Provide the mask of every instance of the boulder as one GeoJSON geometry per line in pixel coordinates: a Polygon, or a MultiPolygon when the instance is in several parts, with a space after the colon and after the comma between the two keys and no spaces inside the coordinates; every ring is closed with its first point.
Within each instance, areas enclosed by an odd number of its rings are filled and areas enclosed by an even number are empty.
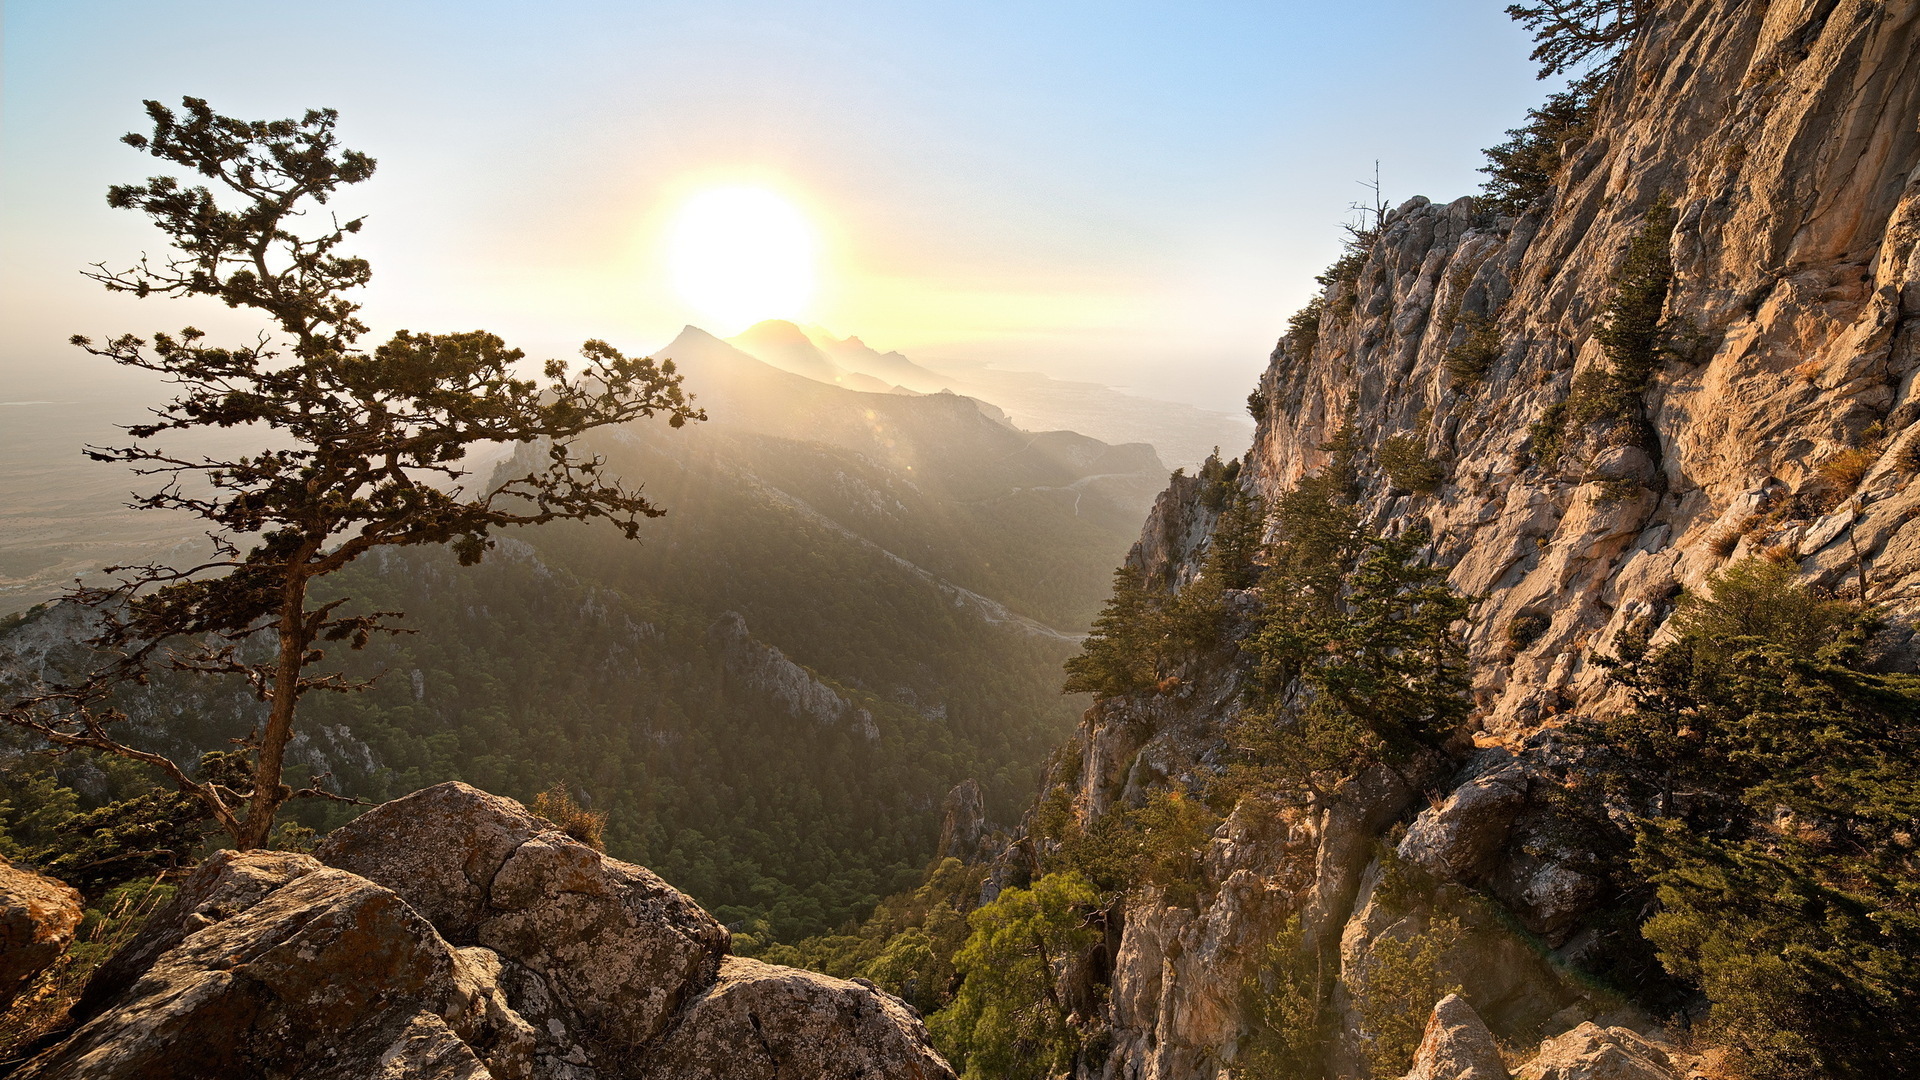
{"type": "Polygon", "coordinates": [[[4,1009],[22,989],[66,951],[85,912],[81,894],[64,883],[12,865],[0,857],[0,1011],[4,1009]]]}
{"type": "Polygon", "coordinates": [[[558,832],[514,802],[449,783],[376,808],[322,844],[321,854],[354,870],[283,852],[220,852],[203,863],[119,954],[95,973],[61,1037],[13,1074],[25,1080],[142,1080],[190,1076],[198,1080],[364,1080],[630,1080],[637,1077],[757,1078],[801,1075],[886,1080],[953,1080],[912,1009],[873,986],[727,957],[728,933],[707,912],[646,869],[610,858],[558,832]],[[453,943],[435,920],[478,944],[453,943]]]}
{"type": "Polygon", "coordinates": [[[1678,1080],[1684,1073],[1677,1070],[1667,1052],[1643,1036],[1625,1027],[1603,1028],[1593,1022],[1584,1022],[1577,1027],[1542,1043],[1537,1055],[1515,1073],[1515,1080],[1678,1080]]]}
{"type": "Polygon", "coordinates": [[[1400,856],[1421,866],[1442,880],[1469,883],[1486,872],[1497,858],[1507,838],[1509,830],[1526,801],[1527,783],[1523,774],[1510,769],[1472,780],[1455,789],[1441,804],[1420,813],[1397,849],[1400,856]]]}
{"type": "Polygon", "coordinates": [[[330,835],[317,852],[327,863],[365,876],[405,897],[452,942],[483,945],[541,977],[544,991],[556,997],[562,1023],[604,1055],[619,1055],[659,1035],[680,1005],[712,983],[730,939],[726,928],[692,901],[646,869],[616,860],[567,836],[515,802],[451,781],[377,807],[330,835]]]}
{"type": "Polygon", "coordinates": [[[555,831],[530,838],[507,860],[492,883],[491,916],[479,926],[480,943],[544,976],[554,993],[570,1005],[594,1040],[606,1048],[639,1046],[661,1033],[681,1004],[713,983],[730,940],[726,928],[691,900],[646,869],[614,860],[555,831]]]}
{"type": "Polygon", "coordinates": [[[302,854],[260,851],[244,853],[222,851],[214,853],[178,886],[172,898],[149,918],[137,935],[94,972],[73,1011],[76,1017],[93,1015],[145,973],[160,956],[180,943],[189,934],[252,907],[278,888],[321,867],[313,857],[302,854]]]}
{"type": "Polygon", "coordinates": [[[717,982],[690,1005],[674,1029],[647,1056],[639,1075],[646,1080],[774,1080],[786,1077],[829,1077],[856,1080],[954,1080],[950,1066],[929,1046],[923,1022],[908,1006],[862,980],[849,981],[737,957],[726,958],[717,982]]]}
{"type": "Polygon", "coordinates": [[[1511,1080],[1494,1038],[1479,1016],[1459,994],[1450,994],[1435,1005],[1412,1067],[1404,1080],[1511,1080]]]}
{"type": "Polygon", "coordinates": [[[179,904],[166,910],[173,924],[155,927],[137,943],[153,961],[103,1006],[77,1016],[78,1026],[66,1040],[25,1065],[16,1075],[24,1080],[111,1080],[184,1076],[213,1080],[295,1075],[305,1078],[394,1077],[479,1078],[493,1075],[450,1022],[468,1017],[471,989],[462,990],[461,959],[427,922],[394,893],[348,872],[296,864],[299,858],[270,853],[229,854],[198,874],[185,892],[203,896],[239,881],[283,880],[253,904],[223,919],[179,904]],[[155,943],[174,942],[155,955],[155,943]]]}
{"type": "Polygon", "coordinates": [[[526,839],[555,826],[531,813],[518,803],[458,782],[446,782],[390,801],[330,833],[315,851],[323,863],[364,876],[400,894],[451,942],[465,946],[476,943],[479,925],[488,913],[488,897],[494,878],[509,857],[526,839]]]}

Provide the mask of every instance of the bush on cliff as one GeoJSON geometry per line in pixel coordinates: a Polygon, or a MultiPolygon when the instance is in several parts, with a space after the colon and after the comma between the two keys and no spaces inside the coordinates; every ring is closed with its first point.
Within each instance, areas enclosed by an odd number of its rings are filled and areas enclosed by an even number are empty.
{"type": "Polygon", "coordinates": [[[1351,451],[1341,450],[1321,473],[1303,480],[1277,502],[1278,532],[1261,585],[1263,607],[1258,628],[1245,646],[1254,659],[1248,708],[1234,735],[1244,758],[1236,772],[1240,784],[1292,799],[1319,800],[1339,780],[1377,761],[1401,759],[1419,747],[1443,741],[1466,715],[1468,678],[1464,652],[1452,626],[1469,611],[1470,601],[1450,588],[1446,569],[1431,565],[1423,554],[1428,537],[1416,528],[1390,539],[1363,529],[1354,506],[1351,451]]]}
{"type": "Polygon", "coordinates": [[[1699,987],[1710,1000],[1713,1032],[1744,1051],[1747,1071],[1764,1080],[1897,1075],[1920,1038],[1920,800],[1920,678],[1870,671],[1873,612],[1814,593],[1796,581],[1792,567],[1752,559],[1729,569],[1679,606],[1674,640],[1656,649],[1629,647],[1616,673],[1632,694],[1632,707],[1588,732],[1617,761],[1608,778],[1615,792],[1641,807],[1634,865],[1658,890],[1658,910],[1643,927],[1669,971],[1699,987]]]}

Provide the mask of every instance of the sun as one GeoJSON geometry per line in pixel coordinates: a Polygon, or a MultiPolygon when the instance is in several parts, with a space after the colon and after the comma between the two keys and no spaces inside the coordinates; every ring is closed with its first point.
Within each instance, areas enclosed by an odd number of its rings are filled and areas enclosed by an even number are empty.
{"type": "Polygon", "coordinates": [[[667,256],[674,287],[684,302],[715,322],[714,330],[730,334],[767,318],[803,318],[814,294],[818,243],[815,230],[803,212],[784,196],[760,186],[734,185],[706,189],[691,196],[678,208],[670,228],[667,256]]]}

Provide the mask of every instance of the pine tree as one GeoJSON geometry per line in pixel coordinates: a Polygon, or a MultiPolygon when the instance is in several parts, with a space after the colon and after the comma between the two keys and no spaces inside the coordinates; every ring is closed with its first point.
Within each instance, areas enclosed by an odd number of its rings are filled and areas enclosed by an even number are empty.
{"type": "Polygon", "coordinates": [[[283,781],[283,761],[303,695],[365,686],[311,671],[330,642],[360,649],[373,634],[398,632],[393,612],[354,611],[345,598],[314,602],[314,585],[377,547],[448,544],[466,565],[480,560],[500,528],[606,517],[632,539],[641,520],[663,512],[574,446],[575,438],[596,428],[659,415],[676,427],[698,418],[671,364],[625,356],[603,341],[587,341],[579,374],[549,360],[544,386],[517,374],[524,355],[490,333],[398,333],[370,353],[358,344],[367,330],[349,293],[371,279],[369,264],[340,250],[363,226],[359,218],[301,233],[304,216],[375,172],[371,156],[337,147],[333,111],[311,110],[298,120],[248,122],[216,114],[204,100],[186,98],[183,116],[149,100],[152,135],[127,134],[124,143],[223,186],[238,203],[224,206],[211,190],[166,176],[109,189],[110,206],[144,212],[169,237],[174,255],[117,272],[99,266],[91,276],[111,291],[141,296],[210,297],[264,314],[273,329],[238,347],[213,347],[198,329],[73,344],[117,364],[163,375],[178,392],[151,420],[128,426],[133,445],[89,448],[88,454],[167,481],[136,505],[196,514],[209,524],[216,553],[197,565],[119,567],[114,585],[77,589],[68,598],[95,610],[102,666],[74,683],[40,687],[3,715],[60,751],[92,750],[145,762],[198,801],[240,849],[267,844],[278,809],[292,797],[329,795],[316,785],[297,792],[283,781]],[[242,678],[268,709],[265,723],[237,738],[248,763],[244,781],[189,770],[124,738],[117,691],[144,682],[157,670],[242,678]],[[209,427],[246,428],[263,436],[260,452],[221,458],[189,456],[155,445],[154,437],[209,427]],[[467,490],[467,451],[486,443],[538,444],[542,464],[467,490]]]}

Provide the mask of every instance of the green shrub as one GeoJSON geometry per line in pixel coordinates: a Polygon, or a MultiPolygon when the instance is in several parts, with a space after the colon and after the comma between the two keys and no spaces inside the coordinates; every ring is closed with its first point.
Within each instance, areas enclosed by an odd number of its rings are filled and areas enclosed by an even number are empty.
{"type": "Polygon", "coordinates": [[[1202,882],[1202,857],[1220,818],[1203,802],[1177,790],[1152,794],[1140,807],[1109,812],[1083,831],[1071,827],[1059,831],[1060,849],[1045,861],[1049,871],[1075,873],[1090,883],[1104,897],[1111,898],[1133,888],[1148,884],[1162,888],[1169,904],[1196,907],[1202,882]]]}
{"type": "Polygon", "coordinates": [[[1514,617],[1508,624],[1506,635],[1506,642],[1509,648],[1516,652],[1524,651],[1540,638],[1551,626],[1548,618],[1538,614],[1524,613],[1514,617]]]}
{"type": "Polygon", "coordinates": [[[1392,435],[1384,441],[1378,454],[1381,465],[1394,488],[1419,494],[1431,494],[1439,489],[1446,476],[1441,466],[1426,455],[1422,441],[1410,435],[1392,435]]]}
{"type": "Polygon", "coordinates": [[[1456,387],[1467,388],[1483,382],[1504,351],[1497,322],[1479,313],[1469,313],[1462,318],[1467,332],[1462,341],[1448,349],[1443,363],[1448,376],[1456,387]]]}
{"type": "Polygon", "coordinates": [[[1258,962],[1242,985],[1242,1010],[1248,1029],[1242,1045],[1240,1075],[1274,1080],[1324,1080],[1323,1057],[1333,1032],[1320,961],[1305,947],[1300,918],[1294,914],[1284,929],[1263,949],[1258,962]]]}
{"type": "MultiPolygon", "coordinates": [[[[1324,306],[1323,297],[1315,296],[1308,304],[1289,318],[1287,340],[1289,344],[1289,355],[1298,363],[1305,363],[1310,360],[1318,341],[1324,306]]],[[[1354,272],[1357,276],[1357,267],[1354,272]]]]}
{"type": "Polygon", "coordinates": [[[929,1029],[937,1045],[967,1080],[1043,1080],[1069,1071],[1080,1048],[1080,1038],[1059,996],[1057,983],[1064,963],[1078,956],[1098,938],[1085,917],[1099,905],[1094,888],[1076,873],[1046,875],[1030,889],[1010,888],[969,916],[970,936],[953,960],[962,982],[952,1004],[929,1019],[929,1029]]]}
{"type": "Polygon", "coordinates": [[[1603,325],[1596,335],[1610,362],[1612,376],[1622,392],[1636,395],[1645,389],[1662,356],[1665,305],[1673,278],[1670,245],[1675,216],[1671,201],[1663,195],[1657,199],[1629,246],[1628,253],[1613,278],[1614,291],[1606,308],[1603,325]]]}
{"type": "Polygon", "coordinates": [[[1459,922],[1450,918],[1435,918],[1424,932],[1403,938],[1384,935],[1371,942],[1367,959],[1359,968],[1353,999],[1361,1021],[1363,1051],[1377,1077],[1399,1076],[1409,1069],[1435,1003],[1461,988],[1444,981],[1443,956],[1458,943],[1463,933],[1459,922]]]}

